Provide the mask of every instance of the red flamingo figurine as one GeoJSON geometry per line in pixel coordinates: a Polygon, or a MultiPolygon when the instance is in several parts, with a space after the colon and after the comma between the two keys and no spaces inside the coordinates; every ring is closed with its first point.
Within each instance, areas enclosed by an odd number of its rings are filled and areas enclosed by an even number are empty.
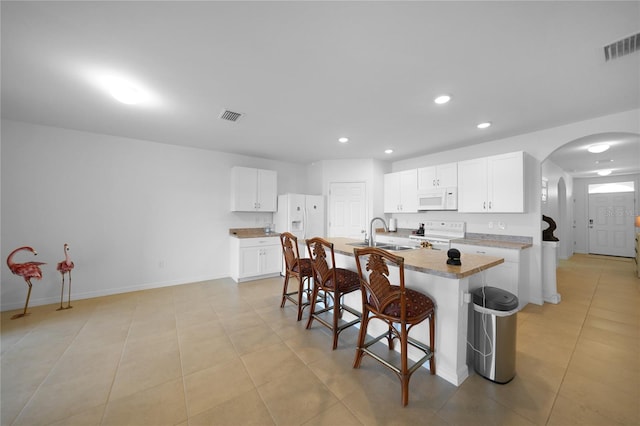
{"type": "Polygon", "coordinates": [[[73,307],[70,305],[71,289],[71,272],[74,267],[74,263],[70,260],[69,251],[69,245],[65,243],[64,245],[65,259],[57,264],[57,271],[61,272],[62,278],[62,282],[61,299],[60,306],[57,310],[69,309],[73,307]],[[67,307],[63,307],[64,277],[67,272],[69,275],[69,290],[68,303],[67,307]]]}
{"type": "Polygon", "coordinates": [[[12,316],[11,319],[19,318],[27,315],[27,309],[32,288],[31,278],[42,279],[42,272],[39,266],[46,264],[42,262],[37,262],[15,263],[13,260],[13,256],[18,252],[23,250],[32,252],[35,256],[38,253],[31,247],[26,246],[18,248],[11,252],[7,259],[7,264],[12,273],[23,277],[28,285],[28,292],[23,313],[12,316]]]}

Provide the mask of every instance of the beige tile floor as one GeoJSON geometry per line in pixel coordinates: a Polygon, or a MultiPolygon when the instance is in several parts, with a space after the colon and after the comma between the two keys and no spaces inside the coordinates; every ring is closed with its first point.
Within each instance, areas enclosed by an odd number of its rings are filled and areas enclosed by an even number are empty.
{"type": "Polygon", "coordinates": [[[530,305],[518,314],[517,351],[517,376],[507,385],[496,385],[474,374],[458,388],[424,370],[416,373],[411,382],[409,407],[400,405],[400,384],[393,374],[368,357],[360,370],[352,369],[356,331],[344,331],[338,349],[332,352],[330,337],[319,324],[305,331],[304,321],[296,322],[294,306],[279,309],[281,278],[239,284],[225,279],[73,302],[74,309],[56,312],[56,304],[31,308],[31,316],[11,321],[12,312],[2,312],[1,347],[1,425],[311,425],[412,424],[457,425],[570,425],[640,425],[640,280],[635,277],[633,260],[576,254],[570,261],[560,261],[557,284],[562,297],[561,304],[530,305]]]}

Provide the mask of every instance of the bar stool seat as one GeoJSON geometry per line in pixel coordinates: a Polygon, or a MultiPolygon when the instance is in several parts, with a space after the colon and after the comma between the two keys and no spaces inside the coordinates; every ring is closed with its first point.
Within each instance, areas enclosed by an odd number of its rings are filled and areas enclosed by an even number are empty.
{"type": "Polygon", "coordinates": [[[435,305],[432,299],[423,293],[405,287],[403,258],[378,248],[370,247],[354,250],[361,288],[363,304],[362,322],[358,339],[354,368],[359,368],[364,355],[369,355],[393,371],[400,378],[402,389],[402,405],[407,406],[409,397],[409,381],[413,373],[426,362],[429,361],[430,373],[435,375],[435,305]],[[393,350],[395,338],[400,341],[400,366],[394,364],[369,348],[384,338],[387,339],[389,350],[393,350]],[[425,321],[429,320],[429,345],[410,337],[409,333],[412,327],[425,321]],[[376,337],[368,339],[367,330],[370,320],[375,318],[385,322],[388,328],[386,332],[376,337]],[[409,365],[408,350],[409,345],[423,352],[420,359],[409,365]],[[390,271],[388,263],[396,267],[399,285],[389,282],[390,271]],[[365,266],[364,258],[368,258],[365,266]]]}

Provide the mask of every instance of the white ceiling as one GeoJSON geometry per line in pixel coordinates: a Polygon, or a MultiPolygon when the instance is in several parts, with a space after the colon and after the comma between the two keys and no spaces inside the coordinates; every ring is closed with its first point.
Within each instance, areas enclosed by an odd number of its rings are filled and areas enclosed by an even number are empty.
{"type": "MultiPolygon", "coordinates": [[[[611,62],[604,61],[603,46],[640,31],[640,2],[481,2],[40,2],[2,2],[2,117],[14,120],[301,163],[327,159],[366,158],[396,160],[494,140],[640,107],[640,56],[638,52],[611,62]],[[156,98],[147,105],[128,106],[118,103],[94,86],[89,76],[102,72],[120,73],[139,82],[156,98]],[[245,114],[235,124],[217,118],[225,108],[245,114]],[[442,92],[454,96],[449,104],[438,106],[432,100],[442,92]],[[492,121],[492,128],[477,130],[477,122],[492,121]],[[336,142],[341,135],[351,138],[347,145],[336,142]],[[395,149],[392,155],[383,154],[385,148],[395,149]]],[[[581,151],[554,159],[561,166],[563,161],[579,160],[581,151]]],[[[636,145],[640,146],[637,135],[627,135],[636,145]]],[[[581,169],[588,158],[569,168],[581,169]]]]}

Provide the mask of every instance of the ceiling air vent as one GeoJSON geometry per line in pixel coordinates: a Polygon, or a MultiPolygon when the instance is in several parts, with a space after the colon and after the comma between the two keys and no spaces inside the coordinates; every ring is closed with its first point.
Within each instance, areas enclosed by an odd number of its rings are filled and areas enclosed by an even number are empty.
{"type": "Polygon", "coordinates": [[[610,44],[604,47],[605,61],[613,60],[632,53],[640,49],[640,33],[630,36],[610,44]]]}
{"type": "Polygon", "coordinates": [[[219,117],[221,119],[230,121],[234,122],[238,120],[242,115],[241,113],[235,112],[228,110],[223,110],[219,117]]]}

